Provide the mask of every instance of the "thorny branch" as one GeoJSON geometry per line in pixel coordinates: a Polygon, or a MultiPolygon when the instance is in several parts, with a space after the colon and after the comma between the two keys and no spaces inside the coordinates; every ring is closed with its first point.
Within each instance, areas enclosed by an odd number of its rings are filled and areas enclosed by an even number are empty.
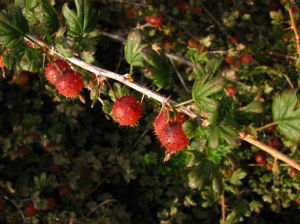
{"type": "MultiPolygon", "coordinates": [[[[28,41],[32,42],[33,44],[37,44],[46,49],[50,49],[50,54],[63,58],[71,63],[91,72],[98,76],[101,76],[115,80],[120,82],[143,94],[149,98],[153,99],[165,105],[172,106],[179,105],[176,101],[172,100],[168,97],[165,97],[139,84],[134,82],[127,79],[122,75],[95,66],[85,62],[75,57],[67,58],[64,57],[57,52],[51,47],[46,44],[35,37],[31,35],[28,35],[24,38],[28,41]]],[[[245,133],[241,132],[239,135],[241,139],[257,147],[270,154],[277,159],[281,160],[300,171],[300,166],[297,162],[278,151],[254,139],[254,137],[245,133]]],[[[204,125],[204,121],[194,112],[188,107],[183,105],[175,107],[175,109],[185,114],[193,119],[197,119],[200,125],[204,125]]]]}

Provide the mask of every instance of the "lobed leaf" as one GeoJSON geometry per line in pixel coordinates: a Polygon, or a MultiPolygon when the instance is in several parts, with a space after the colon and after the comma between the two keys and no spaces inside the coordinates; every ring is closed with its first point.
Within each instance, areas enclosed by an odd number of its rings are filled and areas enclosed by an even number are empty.
{"type": "Polygon", "coordinates": [[[124,49],[125,53],[125,58],[128,63],[134,66],[142,67],[144,63],[143,55],[141,54],[142,49],[146,46],[141,43],[142,36],[140,32],[136,30],[129,33],[124,49]]]}
{"type": "Polygon", "coordinates": [[[69,8],[67,3],[64,4],[62,10],[63,16],[65,17],[67,26],[68,26],[70,33],[71,34],[75,36],[82,37],[93,29],[96,23],[95,22],[97,15],[96,11],[93,9],[91,9],[90,2],[89,0],[75,0],[76,10],[76,12],[72,10],[69,8]]]}
{"type": "Polygon", "coordinates": [[[297,102],[298,104],[298,99],[296,94],[297,90],[295,89],[291,89],[283,92],[279,95],[274,98],[272,106],[272,112],[274,121],[277,123],[277,130],[287,138],[293,141],[299,142],[300,140],[300,108],[296,108],[297,102]]]}
{"type": "Polygon", "coordinates": [[[29,31],[28,23],[27,22],[22,13],[21,9],[18,7],[13,6],[9,8],[7,12],[0,12],[0,44],[8,48],[20,48],[24,47],[24,37],[29,31]]]}

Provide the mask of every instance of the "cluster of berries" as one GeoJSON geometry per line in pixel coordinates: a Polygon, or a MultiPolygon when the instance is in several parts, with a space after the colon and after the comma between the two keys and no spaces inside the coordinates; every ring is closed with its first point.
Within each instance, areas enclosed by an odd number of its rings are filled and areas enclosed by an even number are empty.
{"type": "Polygon", "coordinates": [[[84,87],[84,82],[83,78],[81,74],[73,70],[69,64],[65,61],[61,60],[57,60],[48,64],[45,70],[45,74],[46,78],[50,83],[54,85],[60,94],[66,97],[74,97],[78,96],[80,92],[84,87]]]}
{"type": "MultiPolygon", "coordinates": [[[[187,146],[189,141],[188,137],[186,135],[182,129],[182,125],[186,120],[182,113],[177,113],[175,117],[171,117],[168,112],[162,111],[156,116],[154,123],[154,131],[162,145],[169,151],[176,151],[181,150],[187,146]]],[[[141,104],[135,97],[131,96],[122,96],[116,100],[112,108],[112,114],[115,121],[124,126],[132,126],[136,125],[142,114],[142,109],[141,104]]]]}

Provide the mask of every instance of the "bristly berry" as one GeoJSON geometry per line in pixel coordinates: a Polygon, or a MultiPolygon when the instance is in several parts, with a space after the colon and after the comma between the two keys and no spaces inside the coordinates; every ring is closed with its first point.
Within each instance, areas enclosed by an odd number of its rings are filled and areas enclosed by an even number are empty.
{"type": "Polygon", "coordinates": [[[142,112],[142,109],[141,104],[135,97],[131,96],[123,96],[119,98],[118,98],[113,105],[112,110],[112,114],[115,121],[124,126],[132,126],[136,125],[141,116],[142,112]]]}
{"type": "Polygon", "coordinates": [[[161,15],[157,15],[155,16],[145,16],[145,19],[151,26],[159,28],[157,27],[160,27],[163,21],[163,19],[161,15]]]}
{"type": "Polygon", "coordinates": [[[258,151],[255,156],[255,159],[257,163],[261,164],[266,162],[267,160],[267,158],[264,152],[260,151],[258,151]]]}
{"type": "Polygon", "coordinates": [[[72,70],[69,70],[65,72],[57,79],[56,84],[56,88],[60,94],[66,97],[77,97],[80,92],[84,87],[84,81],[81,74],[77,72],[72,70]]]}
{"type": "Polygon", "coordinates": [[[50,210],[55,208],[56,206],[56,202],[54,198],[47,198],[47,209],[49,209],[50,210]]]}
{"type": "Polygon", "coordinates": [[[170,151],[176,151],[181,150],[187,146],[189,141],[188,137],[185,134],[182,129],[182,125],[186,120],[183,114],[179,113],[177,113],[175,117],[170,117],[170,115],[166,112],[161,112],[155,119],[153,124],[154,126],[154,131],[157,136],[159,140],[166,149],[170,151]]]}
{"type": "Polygon", "coordinates": [[[27,204],[24,209],[23,212],[26,216],[34,216],[37,212],[37,211],[33,203],[32,202],[28,204],[27,204]]]}
{"type": "Polygon", "coordinates": [[[45,70],[45,74],[46,78],[51,84],[55,85],[55,84],[57,80],[62,74],[64,72],[71,69],[70,65],[65,61],[61,60],[57,60],[57,61],[52,62],[48,64],[45,70]]]}
{"type": "Polygon", "coordinates": [[[159,139],[160,139],[162,144],[167,150],[172,151],[176,151],[184,149],[188,144],[189,143],[189,139],[188,138],[182,129],[182,125],[178,123],[170,123],[168,128],[164,131],[166,132],[162,134],[159,139]]]}

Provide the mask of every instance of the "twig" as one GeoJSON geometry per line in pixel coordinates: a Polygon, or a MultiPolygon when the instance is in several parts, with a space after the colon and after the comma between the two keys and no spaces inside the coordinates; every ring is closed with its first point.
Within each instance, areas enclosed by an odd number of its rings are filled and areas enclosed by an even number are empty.
{"type": "Polygon", "coordinates": [[[252,136],[248,134],[241,132],[240,131],[239,135],[241,139],[257,147],[270,154],[276,159],[283,161],[296,169],[300,171],[300,164],[288,157],[279,151],[274,149],[269,146],[258,141],[252,136]]]}
{"type": "Polygon", "coordinates": [[[98,205],[91,209],[91,210],[86,216],[88,217],[93,213],[99,208],[104,205],[112,202],[117,202],[117,200],[113,199],[109,199],[111,200],[106,200],[98,204],[98,205]]]}
{"type": "Polygon", "coordinates": [[[273,51],[269,50],[271,51],[266,51],[267,54],[274,55],[284,58],[287,60],[296,60],[296,57],[295,57],[291,55],[287,55],[273,51]]]}
{"type": "Polygon", "coordinates": [[[18,211],[18,212],[20,215],[22,222],[23,223],[25,223],[25,218],[23,212],[15,202],[7,196],[3,196],[3,198],[11,203],[18,211]]]}
{"type": "Polygon", "coordinates": [[[170,61],[173,68],[181,83],[187,93],[191,93],[191,91],[187,86],[182,76],[174,63],[172,59],[170,61]]]}
{"type": "MultiPolygon", "coordinates": [[[[52,49],[47,45],[46,44],[35,37],[31,35],[27,35],[27,40],[36,42],[37,43],[41,46],[45,48],[51,49],[50,55],[51,54],[52,54],[60,57],[80,67],[93,73],[98,76],[103,76],[120,82],[145,95],[149,98],[151,98],[161,103],[165,103],[165,104],[170,106],[178,104],[177,102],[161,95],[137,83],[131,81],[127,79],[122,75],[115,73],[105,69],[100,68],[85,62],[74,57],[68,58],[66,58],[61,55],[53,49],[52,49]]],[[[188,116],[194,119],[196,119],[202,123],[201,118],[195,113],[191,110],[183,106],[178,106],[180,107],[176,107],[176,110],[186,114],[188,116]]]]}
{"type": "Polygon", "coordinates": [[[206,7],[202,5],[202,7],[205,13],[219,26],[221,26],[221,24],[209,11],[206,7]]]}
{"type": "Polygon", "coordinates": [[[294,12],[293,8],[289,6],[289,10],[288,8],[290,18],[291,20],[291,28],[293,29],[295,37],[296,43],[296,47],[298,55],[300,56],[300,37],[297,26],[296,21],[294,17],[294,12]]]}
{"type": "MultiPolygon", "coordinates": [[[[50,50],[50,54],[63,58],[68,61],[80,67],[93,73],[98,76],[102,76],[118,81],[147,96],[159,102],[168,106],[173,106],[179,103],[161,95],[139,84],[124,78],[124,76],[92,65],[74,57],[68,58],[64,57],[57,52],[52,48],[51,48],[46,44],[35,37],[31,35],[26,35],[25,39],[32,42],[32,41],[36,43],[42,47],[50,50]]],[[[254,137],[245,133],[241,132],[240,131],[239,135],[242,140],[246,141],[255,146],[263,150],[272,155],[275,159],[279,159],[285,162],[300,171],[300,165],[296,162],[290,158],[278,151],[254,139],[254,137]]],[[[179,106],[175,108],[175,109],[185,114],[193,119],[197,119],[200,125],[204,125],[204,121],[200,116],[195,113],[188,107],[183,106],[179,106]]]]}
{"type": "Polygon", "coordinates": [[[222,221],[225,222],[226,218],[226,210],[225,197],[224,192],[221,196],[221,205],[222,217],[222,221]]]}

